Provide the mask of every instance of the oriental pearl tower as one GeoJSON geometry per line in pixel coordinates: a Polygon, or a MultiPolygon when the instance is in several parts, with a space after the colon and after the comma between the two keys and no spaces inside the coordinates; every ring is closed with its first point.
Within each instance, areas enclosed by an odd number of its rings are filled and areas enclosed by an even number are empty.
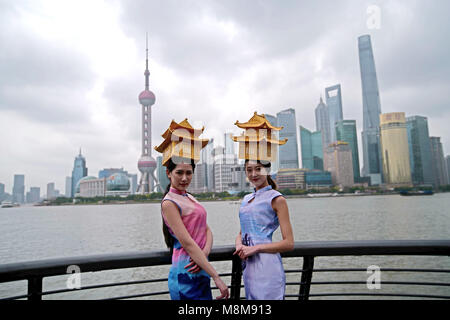
{"type": "Polygon", "coordinates": [[[152,132],[151,128],[151,108],[155,102],[155,96],[153,92],[149,90],[149,77],[150,73],[148,69],[148,36],[146,39],[146,69],[144,73],[145,77],[145,89],[139,95],[139,101],[142,106],[142,151],[141,156],[138,162],[138,168],[141,173],[140,182],[136,193],[147,194],[153,191],[152,190],[154,183],[161,189],[154,173],[157,165],[155,160],[151,155],[151,136],[152,132]]]}

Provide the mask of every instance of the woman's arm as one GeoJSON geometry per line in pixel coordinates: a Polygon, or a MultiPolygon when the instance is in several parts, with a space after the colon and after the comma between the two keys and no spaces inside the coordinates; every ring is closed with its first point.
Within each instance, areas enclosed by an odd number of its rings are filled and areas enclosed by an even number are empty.
{"type": "MultiPolygon", "coordinates": [[[[206,242],[204,247],[202,250],[206,257],[208,257],[212,248],[213,242],[213,237],[212,232],[207,224],[206,237],[206,242]]],[[[191,257],[190,261],[191,261],[187,266],[186,264],[185,269],[188,269],[188,272],[195,273],[200,271],[201,269],[193,260],[191,257]]]]}
{"type": "Polygon", "coordinates": [[[162,212],[167,223],[170,228],[171,229],[182,246],[196,264],[212,277],[222,295],[217,299],[228,298],[229,294],[227,287],[220,278],[217,272],[208,261],[204,253],[190,235],[183,223],[178,209],[175,204],[170,201],[163,201],[162,206],[162,212]]]}
{"type": "Polygon", "coordinates": [[[277,242],[266,244],[261,244],[253,246],[242,246],[240,251],[239,256],[244,259],[256,253],[275,253],[288,251],[293,250],[294,246],[294,240],[292,228],[289,217],[289,212],[288,208],[287,203],[284,197],[278,196],[272,202],[272,206],[274,210],[277,214],[280,225],[283,240],[277,242]]]}

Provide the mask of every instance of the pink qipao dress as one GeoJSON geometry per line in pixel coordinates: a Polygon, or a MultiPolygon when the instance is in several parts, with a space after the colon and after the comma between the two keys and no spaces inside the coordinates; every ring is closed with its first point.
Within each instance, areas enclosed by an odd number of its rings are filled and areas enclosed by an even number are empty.
{"type": "MultiPolygon", "coordinates": [[[[168,227],[170,233],[174,240],[174,244],[172,258],[172,265],[169,274],[168,283],[170,294],[172,300],[211,300],[212,298],[210,283],[210,276],[203,270],[196,273],[190,273],[184,267],[191,262],[188,254],[184,249],[167,224],[163,214],[164,221],[168,227]]],[[[202,205],[191,195],[185,192],[182,192],[174,188],[170,188],[170,190],[162,201],[171,201],[177,206],[180,212],[181,218],[188,232],[202,250],[206,245],[207,217],[206,211],[202,205]]]]}

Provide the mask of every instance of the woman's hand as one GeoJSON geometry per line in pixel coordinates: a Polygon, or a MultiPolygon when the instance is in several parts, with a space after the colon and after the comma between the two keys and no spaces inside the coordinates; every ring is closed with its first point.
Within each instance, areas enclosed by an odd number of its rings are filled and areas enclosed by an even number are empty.
{"type": "Polygon", "coordinates": [[[229,297],[229,291],[227,285],[223,282],[219,276],[215,277],[217,278],[213,278],[214,281],[218,289],[220,290],[221,294],[220,296],[216,297],[216,299],[228,299],[229,297]]]}
{"type": "MultiPolygon", "coordinates": [[[[190,263],[185,266],[184,268],[186,269],[190,267],[192,267],[187,271],[191,273],[196,273],[202,270],[193,260],[194,259],[190,258],[190,263]]],[[[209,255],[209,250],[207,250],[206,248],[202,250],[206,257],[207,259],[209,255]]]]}
{"type": "Polygon", "coordinates": [[[243,260],[247,259],[248,257],[253,255],[259,252],[259,247],[258,245],[254,246],[250,246],[240,245],[238,246],[236,246],[236,251],[232,254],[238,254],[239,257],[243,260]]]}

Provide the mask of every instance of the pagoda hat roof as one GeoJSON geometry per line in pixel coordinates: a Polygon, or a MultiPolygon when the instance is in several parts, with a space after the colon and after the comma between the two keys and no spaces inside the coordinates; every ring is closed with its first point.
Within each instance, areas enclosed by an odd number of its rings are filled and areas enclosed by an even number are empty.
{"type": "Polygon", "coordinates": [[[184,129],[192,133],[194,133],[194,136],[197,137],[204,131],[204,126],[200,129],[194,129],[190,124],[187,119],[186,117],[182,122],[178,123],[173,120],[171,122],[168,129],[162,134],[162,137],[166,139],[166,138],[171,136],[169,135],[175,131],[175,130],[180,129],[184,129]]]}
{"type": "Polygon", "coordinates": [[[164,153],[166,149],[170,146],[172,142],[179,143],[181,142],[193,144],[198,143],[202,146],[200,147],[203,148],[209,143],[209,139],[202,139],[198,137],[204,130],[204,126],[200,129],[194,129],[190,124],[186,118],[182,122],[178,123],[173,120],[171,122],[168,129],[161,136],[165,139],[159,146],[155,146],[154,149],[160,153],[164,153]],[[172,137],[176,137],[175,139],[172,137]]]}
{"type": "Polygon", "coordinates": [[[259,115],[258,115],[256,111],[255,111],[253,116],[250,118],[248,122],[242,123],[238,121],[235,122],[235,125],[243,129],[248,129],[252,128],[257,129],[268,129],[275,130],[279,131],[279,130],[283,129],[283,126],[279,127],[274,126],[267,120],[263,114],[259,115]]]}
{"type": "Polygon", "coordinates": [[[251,142],[260,143],[265,142],[280,145],[284,145],[288,140],[287,138],[280,140],[269,138],[265,136],[247,135],[243,134],[240,136],[236,136],[232,137],[233,141],[236,142],[251,142]]]}

